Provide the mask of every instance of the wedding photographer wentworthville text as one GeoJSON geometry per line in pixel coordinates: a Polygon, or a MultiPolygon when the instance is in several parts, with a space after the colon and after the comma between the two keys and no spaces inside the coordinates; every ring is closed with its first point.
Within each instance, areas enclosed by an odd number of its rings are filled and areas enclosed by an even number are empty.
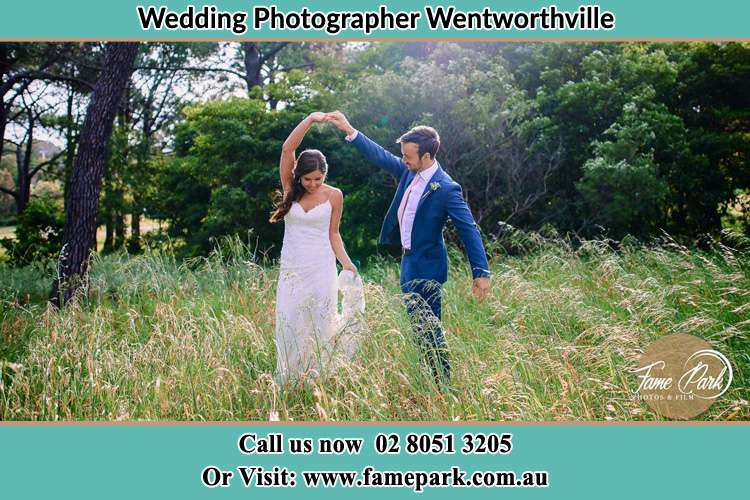
{"type": "Polygon", "coordinates": [[[532,11],[498,11],[486,6],[480,10],[465,11],[452,6],[425,6],[422,10],[406,11],[393,11],[383,4],[373,11],[317,11],[304,7],[298,10],[283,11],[275,5],[255,6],[249,11],[223,11],[212,5],[195,6],[190,4],[183,11],[174,11],[165,6],[136,6],[136,12],[141,29],[145,31],[178,30],[188,31],[193,30],[228,31],[237,36],[260,31],[304,31],[312,35],[321,34],[335,36],[345,31],[352,34],[369,36],[378,32],[415,31],[423,24],[431,31],[446,30],[489,32],[510,31],[609,31],[615,28],[616,20],[614,12],[604,10],[598,5],[580,5],[576,10],[564,10],[551,3],[532,11]]]}

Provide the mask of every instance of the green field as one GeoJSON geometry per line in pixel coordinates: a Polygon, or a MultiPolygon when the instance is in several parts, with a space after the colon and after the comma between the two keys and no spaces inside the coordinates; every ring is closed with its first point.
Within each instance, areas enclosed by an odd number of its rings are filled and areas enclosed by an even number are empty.
{"type": "MultiPolygon", "coordinates": [[[[145,234],[154,230],[159,227],[158,221],[143,218],[141,222],[141,234],[145,234]]],[[[16,226],[0,226],[0,239],[7,238],[14,239],[16,226]]],[[[97,229],[97,245],[99,250],[102,249],[105,238],[105,227],[102,226],[97,229]]],[[[128,237],[130,234],[130,216],[126,216],[125,222],[127,230],[126,233],[128,237]]],[[[0,245],[0,256],[5,255],[5,248],[0,245]]]]}
{"type": "Polygon", "coordinates": [[[637,385],[633,370],[644,347],[660,336],[679,331],[703,337],[730,359],[734,366],[733,387],[698,420],[746,420],[750,418],[750,288],[748,256],[719,245],[708,254],[667,242],[657,247],[627,246],[616,252],[601,242],[586,242],[575,250],[564,241],[527,235],[520,256],[510,256],[495,248],[491,265],[494,275],[491,297],[480,305],[472,299],[467,264],[458,252],[452,252],[451,276],[444,292],[443,318],[453,365],[452,387],[442,394],[419,364],[398,290],[397,262],[384,259],[365,268],[368,331],[356,360],[330,378],[280,390],[271,379],[275,364],[274,330],[275,266],[254,262],[250,249],[237,241],[207,258],[181,263],[169,255],[155,253],[134,257],[117,254],[95,259],[89,290],[77,304],[57,313],[44,302],[52,278],[53,266],[1,271],[0,277],[0,360],[3,375],[0,390],[0,420],[381,420],[517,420],[659,420],[663,419],[631,396],[637,385]]]}

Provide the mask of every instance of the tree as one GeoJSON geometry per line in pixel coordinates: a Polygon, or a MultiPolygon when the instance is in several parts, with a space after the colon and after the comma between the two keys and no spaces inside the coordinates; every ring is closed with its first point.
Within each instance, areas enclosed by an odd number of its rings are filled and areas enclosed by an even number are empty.
{"type": "MultiPolygon", "coordinates": [[[[678,196],[674,201],[672,216],[676,226],[682,227],[687,235],[708,232],[717,233],[721,228],[721,218],[732,205],[741,204],[743,195],[750,187],[750,96],[744,89],[750,88],[750,43],[697,43],[668,45],[666,49],[677,63],[678,83],[670,96],[669,105],[685,121],[691,151],[703,161],[686,168],[671,180],[678,196]]],[[[750,219],[750,213],[745,212],[746,219],[750,219]]]]}
{"type": "Polygon", "coordinates": [[[85,87],[90,85],[85,74],[71,72],[69,61],[72,54],[82,50],[73,44],[47,43],[0,43],[0,96],[2,100],[0,107],[0,136],[2,140],[0,151],[0,161],[4,153],[10,151],[16,154],[17,185],[15,190],[0,187],[0,192],[13,196],[19,215],[29,202],[30,186],[33,178],[46,166],[56,162],[57,157],[40,165],[31,165],[35,128],[40,125],[43,114],[49,112],[53,106],[48,103],[40,108],[39,102],[46,98],[46,88],[51,82],[72,86],[85,87]],[[14,124],[24,129],[24,135],[17,141],[13,141],[6,135],[8,124],[14,124]],[[34,89],[34,84],[41,81],[45,84],[41,89],[34,89]],[[12,149],[6,149],[6,144],[14,144],[12,149]]]}
{"type": "MultiPolygon", "coordinates": [[[[183,97],[174,88],[189,85],[195,74],[190,72],[176,71],[140,70],[134,75],[132,88],[129,94],[132,110],[129,127],[133,151],[133,158],[123,173],[123,179],[129,193],[128,210],[131,216],[131,231],[128,247],[129,252],[137,252],[141,250],[141,232],[140,223],[145,207],[145,199],[152,188],[156,172],[152,164],[152,158],[160,143],[159,136],[167,136],[164,129],[170,127],[178,117],[183,97]]],[[[147,45],[148,50],[143,50],[141,58],[154,64],[166,67],[178,67],[184,64],[191,58],[204,56],[214,50],[213,46],[204,44],[188,45],[180,43],[156,43],[147,45]]]]}
{"type": "Polygon", "coordinates": [[[14,113],[14,120],[19,128],[23,128],[23,135],[17,142],[7,137],[4,142],[15,149],[16,178],[16,189],[0,188],[2,192],[11,195],[15,202],[17,215],[21,215],[29,203],[30,199],[32,182],[37,175],[48,167],[55,166],[64,153],[64,149],[49,153],[49,157],[39,158],[36,150],[39,145],[35,138],[35,131],[45,120],[44,114],[50,110],[51,106],[40,107],[38,102],[43,97],[45,92],[41,90],[31,97],[22,94],[18,112],[14,113]]]}
{"type": "Polygon", "coordinates": [[[539,113],[550,121],[546,136],[557,138],[564,147],[560,161],[560,166],[548,180],[548,192],[530,216],[530,221],[535,227],[549,221],[563,232],[581,233],[587,223],[585,203],[576,184],[584,176],[583,168],[586,161],[592,158],[594,141],[607,139],[602,136],[620,116],[624,105],[647,86],[656,92],[657,99],[665,94],[675,82],[677,72],[674,64],[659,50],[645,50],[640,44],[566,43],[562,44],[523,44],[517,47],[505,47],[504,52],[512,62],[517,82],[534,100],[539,113]]]}
{"type": "MultiPolygon", "coordinates": [[[[173,158],[166,161],[157,177],[157,190],[147,204],[148,211],[155,217],[169,220],[168,235],[185,243],[184,252],[189,255],[205,255],[212,249],[215,238],[226,235],[236,235],[248,239],[262,251],[278,251],[282,235],[281,226],[269,224],[268,220],[273,208],[273,193],[279,189],[278,162],[282,144],[291,129],[312,110],[320,108],[314,100],[276,111],[268,110],[264,101],[257,99],[242,99],[234,97],[223,101],[214,101],[185,108],[186,120],[176,128],[173,158]]],[[[329,155],[334,183],[339,168],[335,152],[346,147],[335,134],[311,130],[305,139],[304,147],[318,148],[329,155]]]]}
{"type": "Polygon", "coordinates": [[[263,86],[268,75],[263,74],[264,67],[270,64],[279,52],[283,50],[290,42],[274,42],[262,44],[258,42],[243,42],[242,46],[244,58],[243,59],[245,72],[244,77],[247,85],[248,91],[252,91],[254,87],[258,87],[263,86]]]}
{"type": "Polygon", "coordinates": [[[112,131],[114,117],[126,85],[132,73],[132,68],[139,46],[138,42],[109,42],[106,47],[104,60],[105,64],[95,86],[84,123],[70,187],[63,238],[63,246],[58,264],[58,271],[52,287],[50,302],[59,307],[68,302],[87,277],[89,255],[96,242],[96,218],[99,200],[100,182],[104,165],[107,145],[112,131]]]}
{"type": "Polygon", "coordinates": [[[562,231],[585,233],[593,229],[591,198],[584,200],[580,182],[587,175],[586,185],[591,187],[592,164],[586,174],[586,162],[597,160],[597,171],[602,172],[596,145],[613,141],[606,131],[615,123],[624,124],[623,107],[650,92],[649,104],[639,105],[641,116],[648,124],[648,148],[653,151],[649,172],[668,184],[668,196],[663,201],[667,220],[647,221],[646,226],[665,225],[669,232],[690,244],[703,233],[718,233],[721,228],[721,217],[729,207],[735,205],[750,184],[750,134],[750,100],[747,93],[734,90],[750,86],[750,43],[639,43],[613,44],[568,43],[564,44],[525,44],[501,49],[514,66],[517,81],[535,100],[541,113],[551,120],[550,132],[561,139],[565,147],[561,167],[550,180],[550,193],[533,219],[551,221],[562,231]]]}
{"type": "Polygon", "coordinates": [[[61,207],[52,198],[45,196],[36,196],[19,216],[15,232],[15,239],[0,239],[0,243],[6,250],[12,265],[21,267],[30,264],[35,261],[57,257],[60,251],[64,221],[64,214],[61,207]]]}
{"type": "Polygon", "coordinates": [[[105,224],[105,238],[103,244],[102,252],[107,253],[123,247],[126,239],[125,214],[127,210],[127,204],[125,200],[127,188],[125,181],[125,177],[130,166],[130,145],[128,141],[129,129],[122,112],[117,116],[115,125],[109,141],[102,180],[102,186],[97,225],[105,224]]]}
{"type": "MultiPolygon", "coordinates": [[[[400,155],[395,140],[412,126],[422,124],[433,126],[441,136],[441,148],[437,156],[445,170],[458,181],[479,225],[489,234],[497,233],[501,221],[522,224],[546,193],[546,180],[559,166],[559,142],[547,132],[548,120],[540,119],[536,104],[518,89],[504,59],[484,57],[474,49],[453,44],[443,44],[431,51],[426,59],[404,58],[396,68],[377,74],[368,74],[359,79],[345,95],[345,104],[352,122],[385,147],[400,155]]],[[[384,213],[392,194],[392,180],[379,174],[367,175],[369,190],[377,194],[371,197],[372,206],[364,213],[384,213]]],[[[371,231],[371,223],[364,227],[371,231]]]]}

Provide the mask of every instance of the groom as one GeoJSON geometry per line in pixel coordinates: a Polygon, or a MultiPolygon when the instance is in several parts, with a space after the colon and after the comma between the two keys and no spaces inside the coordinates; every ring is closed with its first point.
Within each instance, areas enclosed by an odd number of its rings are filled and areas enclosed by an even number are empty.
{"type": "Polygon", "coordinates": [[[425,126],[414,127],[398,139],[401,146],[402,158],[398,158],[352,127],[342,112],[327,113],[327,120],[347,134],[346,140],[355,146],[367,160],[399,179],[398,188],[383,223],[379,239],[380,245],[399,245],[403,248],[400,275],[401,290],[407,295],[407,309],[420,351],[430,365],[437,381],[449,382],[450,376],[450,362],[441,325],[441,287],[447,280],[448,258],[442,233],[447,217],[451,218],[465,247],[472,271],[474,294],[481,302],[490,288],[489,267],[478,229],[471,213],[462,196],[461,188],[441,167],[435,158],[440,146],[439,134],[432,128],[425,126]]]}

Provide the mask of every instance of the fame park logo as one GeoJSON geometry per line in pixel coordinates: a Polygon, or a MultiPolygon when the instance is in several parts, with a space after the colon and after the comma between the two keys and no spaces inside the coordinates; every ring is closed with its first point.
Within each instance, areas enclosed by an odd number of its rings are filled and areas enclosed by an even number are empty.
{"type": "Polygon", "coordinates": [[[731,363],[722,353],[713,349],[705,340],[691,335],[679,333],[665,336],[652,343],[644,352],[638,367],[634,372],[637,377],[638,385],[633,397],[645,401],[655,412],[672,419],[690,419],[708,410],[715,400],[725,393],[731,385],[733,376],[731,363]]]}

